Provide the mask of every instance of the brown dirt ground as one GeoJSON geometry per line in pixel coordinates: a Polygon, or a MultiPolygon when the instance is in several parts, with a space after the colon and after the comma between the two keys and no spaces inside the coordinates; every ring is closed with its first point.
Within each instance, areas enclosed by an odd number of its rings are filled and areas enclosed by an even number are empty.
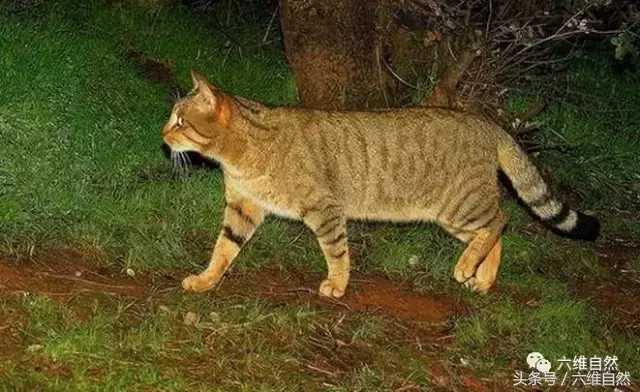
{"type": "MultiPolygon", "coordinates": [[[[451,316],[465,311],[465,305],[458,300],[439,295],[422,295],[414,292],[403,282],[396,282],[380,276],[364,276],[360,274],[352,274],[347,296],[340,300],[320,297],[315,290],[323,275],[318,273],[289,272],[271,268],[258,272],[242,272],[227,276],[214,290],[215,295],[239,295],[279,301],[306,301],[318,306],[338,307],[344,310],[391,317],[396,319],[414,321],[427,325],[443,325],[451,316]]],[[[4,297],[32,293],[47,295],[54,298],[74,296],[83,293],[96,293],[119,294],[141,298],[150,296],[158,288],[179,288],[182,273],[177,273],[177,279],[167,275],[155,280],[145,276],[130,277],[114,268],[100,267],[95,261],[98,257],[95,253],[68,248],[64,248],[53,251],[40,252],[27,261],[18,261],[8,258],[0,259],[0,296],[4,297]]]]}
{"type": "Polygon", "coordinates": [[[321,297],[315,292],[324,275],[320,273],[305,273],[294,271],[283,271],[275,269],[266,269],[255,274],[231,275],[223,280],[215,291],[225,296],[239,294],[282,301],[293,299],[297,301],[307,301],[314,305],[336,307],[372,315],[384,316],[402,320],[414,321],[426,324],[440,325],[457,313],[464,311],[464,304],[458,300],[440,295],[421,295],[411,290],[409,286],[401,282],[395,282],[381,276],[366,276],[356,273],[351,275],[347,294],[342,299],[332,299],[321,297]]]}
{"type": "MultiPolygon", "coordinates": [[[[328,310],[334,319],[348,318],[346,322],[357,314],[371,314],[383,317],[393,323],[394,327],[387,338],[398,344],[432,354],[452,345],[452,337],[448,330],[451,319],[467,311],[465,304],[457,299],[439,295],[422,295],[412,291],[406,282],[396,282],[381,276],[365,276],[353,273],[347,295],[339,300],[320,297],[315,291],[323,275],[319,273],[288,272],[270,268],[258,272],[244,271],[227,276],[213,292],[204,295],[263,299],[276,304],[306,304],[328,310]]],[[[181,272],[154,278],[138,274],[133,277],[104,263],[104,255],[93,250],[61,249],[38,252],[26,260],[0,256],[0,298],[16,298],[28,293],[38,293],[68,303],[77,315],[90,314],[94,299],[115,295],[162,303],[162,293],[180,291],[181,272]]],[[[304,355],[304,371],[318,376],[324,382],[331,382],[342,373],[373,360],[374,354],[369,346],[360,342],[349,342],[348,337],[329,339],[320,325],[301,349],[307,349],[304,355]],[[317,342],[325,342],[322,348],[317,342]]],[[[13,356],[21,363],[21,352],[26,349],[20,332],[26,324],[29,315],[0,313],[0,356],[13,356]]],[[[65,376],[69,373],[68,369],[38,356],[29,356],[27,368],[65,376]]],[[[486,390],[485,383],[466,374],[459,382],[454,374],[439,376],[442,381],[454,385],[463,382],[467,390],[486,390]]],[[[185,362],[182,367],[195,374],[202,373],[202,366],[185,362]]],[[[417,390],[415,386],[399,383],[401,390],[417,390]]]]}
{"type": "Polygon", "coordinates": [[[20,331],[24,326],[26,317],[22,314],[15,314],[15,312],[10,312],[11,314],[0,314],[0,358],[8,357],[16,353],[20,349],[21,341],[20,331]]]}
{"type": "MultiPolygon", "coordinates": [[[[336,315],[348,315],[365,314],[381,316],[397,326],[388,337],[396,343],[433,353],[452,345],[452,337],[448,328],[452,319],[469,311],[460,299],[434,294],[419,294],[413,291],[406,282],[397,282],[381,276],[365,276],[354,272],[346,297],[338,300],[319,297],[315,291],[324,274],[289,271],[268,268],[260,271],[242,271],[229,274],[213,292],[204,295],[261,299],[278,304],[303,304],[326,309],[336,315]]],[[[125,296],[162,303],[161,293],[180,290],[181,271],[154,278],[138,274],[134,277],[127,276],[123,271],[105,266],[104,255],[92,250],[62,249],[38,252],[26,261],[8,257],[0,257],[0,298],[21,296],[25,293],[37,293],[61,300],[74,299],[73,306],[90,308],[92,302],[77,299],[92,299],[97,296],[112,295],[125,296]]],[[[620,282],[599,284],[583,283],[571,285],[575,296],[584,299],[598,310],[615,315],[620,328],[640,335],[640,298],[636,284],[627,276],[621,276],[620,282]]],[[[325,348],[312,348],[305,356],[307,371],[313,373],[327,368],[331,374],[319,374],[327,381],[358,364],[370,362],[373,354],[367,345],[337,339],[325,348]]],[[[500,390],[492,381],[475,379],[471,371],[447,369],[437,364],[429,367],[432,380],[443,389],[460,388],[473,391],[500,390]]],[[[10,314],[6,311],[0,314],[0,357],[11,356],[25,349],[19,333],[29,318],[24,314],[10,314]]],[[[601,262],[616,268],[622,268],[638,250],[636,242],[619,242],[601,244],[596,247],[601,262]]],[[[68,369],[50,364],[46,359],[33,363],[45,372],[66,374],[68,369]]],[[[183,364],[192,373],[201,373],[201,367],[183,364]]],[[[323,331],[319,330],[317,336],[310,336],[310,342],[321,340],[323,331]]],[[[402,390],[418,390],[409,384],[397,386],[402,390]]],[[[73,309],[81,315],[84,309],[73,309]]]]}
{"type": "Polygon", "coordinates": [[[40,253],[28,261],[20,261],[5,259],[0,261],[0,296],[5,296],[21,295],[25,293],[37,293],[50,296],[54,298],[71,296],[81,293],[106,293],[123,294],[138,297],[147,296],[149,289],[144,283],[130,279],[114,270],[96,265],[95,261],[96,255],[69,248],[64,248],[57,250],[40,253]]]}

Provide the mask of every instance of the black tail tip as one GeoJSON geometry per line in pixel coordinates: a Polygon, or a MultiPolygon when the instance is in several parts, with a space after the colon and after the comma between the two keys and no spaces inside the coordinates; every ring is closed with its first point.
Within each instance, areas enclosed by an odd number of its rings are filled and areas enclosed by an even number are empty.
{"type": "Polygon", "coordinates": [[[600,223],[598,219],[594,217],[577,212],[578,218],[575,228],[569,232],[565,232],[564,235],[570,238],[579,239],[587,241],[595,241],[599,237],[600,231],[600,223]]]}

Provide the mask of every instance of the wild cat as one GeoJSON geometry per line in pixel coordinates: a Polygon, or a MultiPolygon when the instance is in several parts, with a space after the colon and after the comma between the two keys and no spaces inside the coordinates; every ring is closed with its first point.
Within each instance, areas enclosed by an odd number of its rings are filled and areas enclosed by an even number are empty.
{"type": "Polygon", "coordinates": [[[328,277],[320,284],[319,293],[337,298],[344,295],[349,280],[350,262],[346,228],[348,219],[435,222],[467,245],[454,269],[454,279],[479,292],[486,292],[495,283],[500,262],[501,245],[500,236],[507,219],[500,208],[499,169],[506,174],[519,196],[547,226],[569,237],[593,240],[599,235],[599,223],[597,219],[569,209],[554,197],[534,166],[512,138],[501,128],[479,117],[439,108],[415,108],[372,111],[326,111],[286,107],[269,107],[250,100],[225,94],[196,73],[192,72],[194,87],[191,93],[175,104],[169,120],[163,128],[163,139],[175,154],[193,150],[220,163],[223,172],[226,204],[222,226],[208,267],[200,274],[187,277],[183,282],[184,289],[199,292],[212,289],[268,214],[301,220],[315,233],[328,266],[328,277]]]}

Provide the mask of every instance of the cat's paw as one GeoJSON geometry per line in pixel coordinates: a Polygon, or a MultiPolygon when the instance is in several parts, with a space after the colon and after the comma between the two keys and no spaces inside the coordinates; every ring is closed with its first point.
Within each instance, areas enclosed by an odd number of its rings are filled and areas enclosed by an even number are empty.
{"type": "Polygon", "coordinates": [[[476,272],[477,267],[473,263],[465,262],[465,259],[459,260],[454,269],[454,278],[460,283],[464,283],[473,277],[476,272]]]}
{"type": "Polygon", "coordinates": [[[479,279],[475,276],[470,278],[464,282],[464,286],[478,293],[482,294],[486,294],[493,285],[493,281],[483,280],[479,279]]]}
{"type": "Polygon", "coordinates": [[[346,284],[342,285],[342,287],[328,279],[325,279],[320,285],[319,290],[320,294],[325,295],[323,296],[338,298],[342,297],[345,293],[346,288],[346,284]]]}
{"type": "Polygon", "coordinates": [[[474,291],[481,293],[485,293],[489,291],[494,284],[497,278],[498,271],[497,264],[492,263],[490,259],[486,259],[478,268],[475,273],[475,275],[465,282],[465,286],[470,288],[474,291]]]}
{"type": "Polygon", "coordinates": [[[182,281],[182,285],[185,291],[202,292],[209,290],[213,288],[217,282],[217,280],[212,279],[198,275],[191,275],[186,278],[182,281]]]}

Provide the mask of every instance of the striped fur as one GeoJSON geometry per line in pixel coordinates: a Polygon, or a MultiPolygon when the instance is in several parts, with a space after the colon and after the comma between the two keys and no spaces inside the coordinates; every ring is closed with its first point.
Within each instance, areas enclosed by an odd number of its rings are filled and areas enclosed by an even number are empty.
{"type": "Polygon", "coordinates": [[[590,239],[597,237],[597,220],[568,209],[550,194],[540,175],[514,141],[503,130],[481,118],[444,109],[420,108],[362,112],[318,111],[298,108],[270,107],[239,97],[231,97],[217,90],[199,75],[193,74],[195,90],[176,105],[163,131],[164,142],[176,151],[196,151],[219,162],[223,168],[227,206],[220,235],[217,240],[209,267],[201,274],[188,277],[183,283],[186,290],[203,291],[213,287],[268,213],[303,221],[316,235],[328,265],[328,277],[320,286],[321,294],[338,297],[344,294],[348,281],[350,262],[346,228],[347,219],[436,222],[467,245],[454,270],[454,277],[477,291],[486,292],[495,281],[500,260],[500,235],[507,219],[501,211],[497,174],[500,169],[508,176],[520,197],[543,222],[565,235],[590,239]]]}
{"type": "Polygon", "coordinates": [[[572,210],[566,206],[551,194],[547,186],[536,169],[528,158],[511,138],[506,137],[498,146],[498,159],[500,167],[510,180],[519,197],[543,223],[560,234],[568,237],[594,241],[599,236],[599,223],[597,219],[572,210]]]}

